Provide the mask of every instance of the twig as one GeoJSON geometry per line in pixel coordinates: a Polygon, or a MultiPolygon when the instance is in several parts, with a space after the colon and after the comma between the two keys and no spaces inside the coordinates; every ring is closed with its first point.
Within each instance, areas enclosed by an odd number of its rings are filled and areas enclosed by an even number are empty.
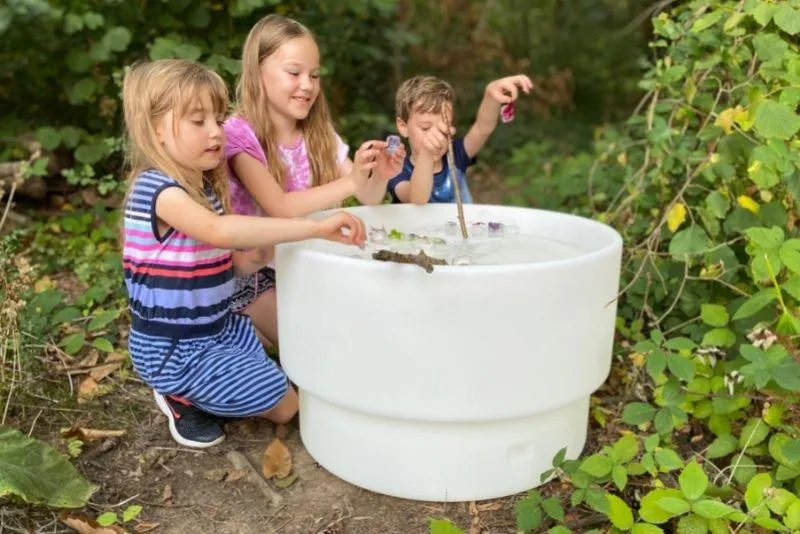
{"type": "Polygon", "coordinates": [[[32,434],[36,424],[39,418],[43,412],[45,408],[41,408],[38,412],[34,419],[32,423],[29,431],[27,435],[28,435],[29,438],[32,434]]]}
{"type": "Polygon", "coordinates": [[[676,306],[682,295],[687,280],[689,268],[689,263],[688,258],[684,258],[686,259],[685,264],[684,275],[682,279],[679,287],[675,297],[669,308],[652,324],[653,327],[657,327],[673,310],[676,306]]]}
{"type": "Polygon", "coordinates": [[[135,495],[123,500],[118,503],[114,504],[106,504],[90,502],[88,504],[95,507],[102,509],[115,508],[121,507],[138,498],[140,494],[135,495]]]}
{"type": "Polygon", "coordinates": [[[379,261],[394,262],[404,264],[412,264],[420,266],[428,273],[432,273],[434,269],[434,265],[447,265],[446,260],[441,259],[428,256],[423,250],[416,254],[400,253],[384,249],[373,253],[372,258],[379,261]]]}
{"type": "Polygon", "coordinates": [[[173,451],[190,453],[197,454],[206,454],[206,451],[200,450],[183,448],[169,447],[156,446],[151,448],[155,450],[160,450],[173,451]]]}
{"type": "MultiPolygon", "coordinates": [[[[448,143],[447,157],[447,161],[449,169],[450,178],[453,184],[456,199],[458,218],[463,239],[468,239],[468,235],[463,212],[463,205],[459,181],[457,179],[455,166],[453,142],[451,137],[448,143]]],[[[446,107],[443,106],[442,111],[442,118],[449,131],[450,126],[450,122],[446,112],[446,107]]]]}
{"type": "Polygon", "coordinates": [[[230,451],[227,455],[228,459],[233,464],[236,469],[246,469],[249,473],[246,479],[258,487],[265,497],[269,499],[272,506],[279,507],[283,502],[283,497],[271,489],[267,483],[247,459],[244,455],[236,451],[230,451]]]}
{"type": "Polygon", "coordinates": [[[0,230],[1,230],[10,211],[12,203],[17,186],[17,182],[15,180],[12,184],[3,214],[2,218],[0,218],[0,230]]]}

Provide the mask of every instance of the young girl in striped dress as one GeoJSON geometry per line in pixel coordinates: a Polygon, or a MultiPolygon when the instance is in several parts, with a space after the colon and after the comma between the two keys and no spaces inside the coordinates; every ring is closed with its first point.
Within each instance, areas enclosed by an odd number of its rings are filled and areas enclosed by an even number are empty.
{"type": "MultiPolygon", "coordinates": [[[[232,417],[261,416],[276,422],[287,422],[297,412],[297,396],[281,369],[265,353],[249,317],[230,312],[235,270],[253,273],[265,265],[264,249],[278,243],[315,237],[362,246],[366,233],[362,221],[344,212],[319,221],[228,215],[227,177],[222,162],[224,135],[221,125],[229,101],[225,84],[215,72],[184,60],[163,60],[136,65],[125,78],[123,88],[124,116],[128,146],[129,186],[124,208],[123,264],[132,320],[129,345],[133,365],[143,380],[153,388],[157,404],[167,417],[171,434],[182,446],[207,447],[223,441],[224,434],[215,416],[232,417]]],[[[355,167],[367,175],[374,163],[358,156],[355,167]]]]}

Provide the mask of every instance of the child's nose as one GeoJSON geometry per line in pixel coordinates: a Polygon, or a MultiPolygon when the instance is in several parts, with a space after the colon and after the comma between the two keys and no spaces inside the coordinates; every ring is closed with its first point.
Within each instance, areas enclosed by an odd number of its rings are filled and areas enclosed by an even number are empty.
{"type": "Polygon", "coordinates": [[[222,137],[223,130],[221,126],[215,121],[212,122],[210,133],[212,138],[222,137]]]}

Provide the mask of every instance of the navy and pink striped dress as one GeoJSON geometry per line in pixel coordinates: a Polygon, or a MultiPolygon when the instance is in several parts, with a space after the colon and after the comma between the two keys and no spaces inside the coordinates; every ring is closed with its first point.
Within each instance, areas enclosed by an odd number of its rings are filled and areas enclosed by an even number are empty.
{"type": "MultiPolygon", "coordinates": [[[[168,187],[181,187],[178,182],[159,171],[149,170],[136,178],[125,207],[123,265],[132,319],[129,347],[133,364],[139,375],[159,393],[184,397],[204,411],[221,416],[242,417],[260,414],[274,407],[288,391],[288,380],[279,367],[267,357],[248,317],[230,312],[234,275],[231,251],[204,244],[175,229],[159,234],[155,206],[158,195],[168,187]]],[[[222,214],[222,205],[209,188],[206,193],[216,212],[222,214]]]]}

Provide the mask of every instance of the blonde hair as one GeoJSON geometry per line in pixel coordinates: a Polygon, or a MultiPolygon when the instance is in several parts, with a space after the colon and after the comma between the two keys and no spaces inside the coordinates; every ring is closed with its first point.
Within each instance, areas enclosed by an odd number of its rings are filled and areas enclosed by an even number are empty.
{"type": "MultiPolygon", "coordinates": [[[[454,107],[456,97],[455,92],[450,84],[433,76],[416,76],[403,82],[396,92],[395,103],[397,117],[404,121],[408,121],[412,112],[423,113],[442,113],[445,105],[450,104],[451,108],[454,107]]],[[[451,122],[454,117],[450,117],[451,122]]]]}
{"type": "Polygon", "coordinates": [[[203,173],[203,183],[198,184],[190,178],[190,172],[175,162],[159,141],[156,127],[169,111],[173,111],[173,129],[176,121],[187,113],[192,105],[205,93],[210,95],[214,113],[222,115],[226,113],[229,99],[226,85],[220,76],[213,71],[190,61],[175,59],[166,59],[135,64],[124,78],[122,93],[125,129],[126,165],[128,172],[128,190],[126,202],[136,176],[149,169],[158,169],[181,184],[195,201],[211,209],[204,187],[209,185],[222,204],[226,213],[230,211],[227,174],[223,159],[215,168],[203,173]]]}
{"type": "MultiPolygon", "coordinates": [[[[307,36],[317,43],[314,35],[307,27],[292,19],[274,13],[261,19],[250,31],[243,47],[241,76],[236,89],[237,103],[237,114],[246,119],[253,127],[259,142],[266,155],[267,168],[283,188],[286,181],[286,171],[279,155],[274,125],[269,115],[265,91],[261,79],[261,62],[276,52],[280,46],[291,40],[307,36]]],[[[321,87],[319,93],[306,118],[298,123],[305,140],[312,173],[312,187],[333,181],[338,177],[337,145],[324,92],[321,87]]]]}

